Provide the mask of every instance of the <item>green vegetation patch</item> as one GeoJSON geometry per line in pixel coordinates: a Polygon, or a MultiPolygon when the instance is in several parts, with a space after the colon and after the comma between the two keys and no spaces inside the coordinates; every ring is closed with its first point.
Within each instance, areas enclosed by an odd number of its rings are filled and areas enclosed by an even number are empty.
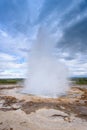
{"type": "Polygon", "coordinates": [[[23,81],[23,79],[0,79],[0,84],[17,84],[19,82],[23,81]]]}
{"type": "Polygon", "coordinates": [[[72,78],[71,80],[73,83],[73,80],[75,84],[82,85],[87,85],[87,78],[72,78]]]}

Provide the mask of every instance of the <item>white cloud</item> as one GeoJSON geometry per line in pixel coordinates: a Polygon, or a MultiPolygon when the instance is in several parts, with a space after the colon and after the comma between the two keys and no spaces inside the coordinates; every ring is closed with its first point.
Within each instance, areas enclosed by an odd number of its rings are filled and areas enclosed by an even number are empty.
{"type": "Polygon", "coordinates": [[[82,76],[80,75],[84,76],[82,75],[87,76],[87,63],[80,63],[79,59],[73,59],[75,60],[67,61],[66,62],[68,67],[71,73],[71,75],[76,76],[80,76],[78,75],[82,76]]]}
{"type": "Polygon", "coordinates": [[[0,30],[0,46],[1,48],[0,49],[3,53],[3,51],[6,52],[11,53],[15,55],[17,55],[24,56],[25,58],[25,53],[21,52],[21,49],[25,49],[23,48],[27,49],[29,46],[29,42],[30,42],[28,37],[22,34],[19,34],[15,36],[10,35],[9,33],[2,30],[0,30]]]}
{"type": "Polygon", "coordinates": [[[4,62],[9,61],[14,61],[18,58],[17,57],[10,55],[6,53],[0,52],[0,63],[2,61],[6,61],[4,62]]]}
{"type": "Polygon", "coordinates": [[[24,73],[15,72],[7,71],[2,72],[4,73],[0,73],[0,79],[7,78],[25,78],[24,73]]]}
{"type": "MultiPolygon", "coordinates": [[[[19,78],[24,77],[26,77],[26,70],[27,66],[26,68],[27,65],[26,64],[28,55],[28,51],[31,46],[32,41],[33,43],[32,39],[29,39],[29,37],[22,34],[20,34],[13,36],[11,35],[7,32],[3,30],[0,30],[0,78],[4,78],[6,77],[8,78],[15,77],[13,78],[17,77],[15,78],[21,77],[19,78]]],[[[34,35],[36,34],[32,34],[32,38],[33,36],[34,35]]]]}
{"type": "Polygon", "coordinates": [[[26,76],[26,63],[24,62],[20,63],[18,58],[8,54],[4,53],[0,53],[0,78],[13,78],[11,77],[15,78],[24,77],[26,76]]]}

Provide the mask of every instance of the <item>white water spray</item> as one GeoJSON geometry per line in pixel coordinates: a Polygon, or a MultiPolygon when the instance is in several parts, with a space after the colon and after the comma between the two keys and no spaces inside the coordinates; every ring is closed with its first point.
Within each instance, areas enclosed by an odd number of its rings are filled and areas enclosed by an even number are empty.
{"type": "Polygon", "coordinates": [[[28,73],[25,85],[26,85],[24,92],[27,93],[36,95],[41,96],[53,97],[57,97],[61,95],[61,94],[65,94],[65,93],[68,89],[69,88],[68,83],[67,76],[68,78],[68,72],[66,67],[63,63],[59,62],[57,58],[55,56],[53,52],[53,51],[55,47],[55,43],[53,43],[53,39],[44,31],[42,30],[44,29],[39,29],[38,36],[37,34],[37,39],[34,45],[31,50],[31,53],[29,53],[28,73]]]}

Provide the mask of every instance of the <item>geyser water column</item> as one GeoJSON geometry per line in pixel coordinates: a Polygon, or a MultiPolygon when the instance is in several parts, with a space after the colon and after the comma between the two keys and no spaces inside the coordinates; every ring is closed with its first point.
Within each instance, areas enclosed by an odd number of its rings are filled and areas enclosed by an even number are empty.
{"type": "Polygon", "coordinates": [[[63,63],[59,62],[55,55],[54,54],[55,43],[53,42],[53,38],[51,38],[51,36],[46,33],[46,31],[40,28],[38,32],[38,33],[36,41],[33,46],[31,50],[31,52],[29,52],[29,56],[28,71],[27,78],[25,82],[25,86],[24,92],[27,93],[36,95],[41,96],[53,97],[57,97],[63,94],[67,91],[69,86],[68,87],[68,82],[67,78],[68,76],[68,72],[66,67],[63,63]]]}

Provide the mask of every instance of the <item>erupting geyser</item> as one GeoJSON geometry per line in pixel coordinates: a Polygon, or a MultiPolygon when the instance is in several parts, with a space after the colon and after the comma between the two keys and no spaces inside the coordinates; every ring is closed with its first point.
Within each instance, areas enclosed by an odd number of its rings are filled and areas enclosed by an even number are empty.
{"type": "Polygon", "coordinates": [[[69,86],[68,87],[68,82],[67,78],[68,76],[68,72],[66,66],[58,60],[54,54],[55,42],[54,44],[52,39],[43,29],[39,29],[38,36],[37,34],[37,39],[32,48],[30,53],[29,54],[28,72],[28,73],[25,85],[26,85],[24,92],[27,93],[42,96],[53,97],[57,97],[63,94],[67,91],[69,86]]]}

